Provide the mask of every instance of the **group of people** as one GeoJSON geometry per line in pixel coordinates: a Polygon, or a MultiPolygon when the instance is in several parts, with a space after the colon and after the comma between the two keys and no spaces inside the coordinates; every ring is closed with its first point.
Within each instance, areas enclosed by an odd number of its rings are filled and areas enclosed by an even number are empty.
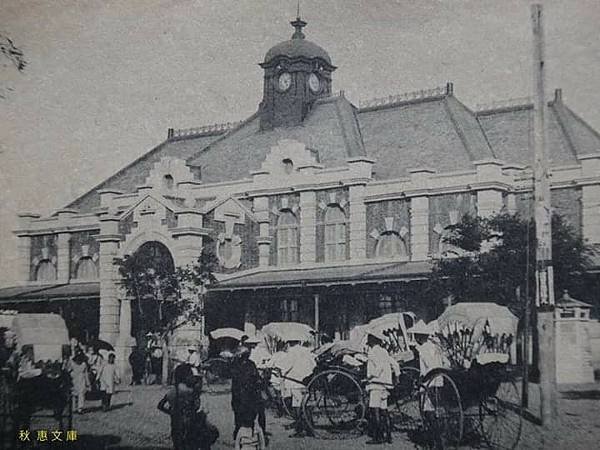
{"type": "Polygon", "coordinates": [[[116,355],[112,352],[108,352],[106,360],[98,349],[91,346],[85,346],[75,341],[72,344],[72,355],[67,364],[66,369],[71,375],[73,387],[73,408],[76,413],[82,414],[84,411],[86,395],[89,391],[98,392],[102,402],[102,409],[107,412],[110,408],[112,396],[115,391],[115,385],[121,382],[118,367],[115,363],[116,355]]]}

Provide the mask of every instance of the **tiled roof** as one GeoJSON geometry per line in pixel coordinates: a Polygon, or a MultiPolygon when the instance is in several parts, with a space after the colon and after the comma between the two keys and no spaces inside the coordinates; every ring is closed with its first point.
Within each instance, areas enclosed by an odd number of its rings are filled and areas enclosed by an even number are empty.
{"type": "Polygon", "coordinates": [[[187,160],[189,165],[202,167],[202,182],[214,182],[239,179],[249,176],[251,172],[259,169],[271,147],[276,146],[280,139],[294,139],[304,143],[311,149],[317,152],[319,162],[326,167],[345,165],[347,158],[365,155],[354,108],[343,96],[334,96],[317,102],[301,126],[261,131],[259,127],[259,119],[257,115],[195,155],[187,160]]]}
{"type": "MultiPolygon", "coordinates": [[[[506,162],[528,165],[532,165],[534,160],[532,136],[533,128],[533,108],[531,103],[517,106],[485,111],[477,113],[477,119],[484,131],[489,142],[497,157],[506,162]]],[[[547,119],[548,135],[547,141],[550,165],[565,165],[578,163],[577,156],[600,152],[600,135],[574,113],[560,100],[555,100],[549,103],[547,119]]]]}
{"type": "Polygon", "coordinates": [[[465,121],[459,103],[455,102],[449,106],[450,102],[446,96],[438,96],[388,107],[384,106],[376,109],[371,108],[359,111],[358,118],[364,143],[368,156],[376,160],[374,167],[376,178],[381,179],[395,178],[408,175],[407,169],[422,167],[431,167],[439,171],[454,171],[472,167],[472,158],[465,147],[464,138],[473,146],[472,151],[476,156],[490,150],[482,147],[480,143],[483,139],[473,139],[472,125],[465,121]],[[467,132],[466,137],[461,135],[456,127],[455,122],[460,123],[467,132]]]}
{"type": "MultiPolygon", "coordinates": [[[[533,161],[532,137],[532,105],[507,103],[484,111],[473,112],[454,97],[451,83],[447,87],[379,99],[358,110],[342,94],[318,100],[301,126],[260,131],[258,112],[242,122],[221,127],[210,127],[207,133],[173,133],[169,139],[72,203],[67,207],[88,211],[99,205],[98,189],[111,187],[126,192],[132,192],[143,183],[156,162],[164,156],[178,157],[186,160],[189,165],[201,169],[202,181],[206,183],[238,180],[247,177],[260,167],[270,149],[283,139],[293,139],[303,142],[316,156],[318,161],[326,167],[343,166],[349,157],[366,156],[375,159],[374,171],[377,180],[408,176],[407,169],[427,167],[443,172],[475,169],[473,161],[490,158],[497,158],[507,163],[531,165],[533,161]]],[[[559,91],[557,97],[549,104],[547,122],[550,163],[554,165],[576,164],[578,155],[600,152],[600,135],[563,104],[559,91]]]]}
{"type": "Polygon", "coordinates": [[[143,184],[153,168],[155,163],[164,157],[178,157],[185,159],[206,146],[216,139],[219,135],[215,133],[192,137],[187,139],[183,139],[170,141],[165,141],[136,160],[71,203],[66,207],[88,212],[100,205],[100,197],[97,190],[108,188],[117,189],[125,193],[129,193],[134,192],[137,187],[143,184]]]}

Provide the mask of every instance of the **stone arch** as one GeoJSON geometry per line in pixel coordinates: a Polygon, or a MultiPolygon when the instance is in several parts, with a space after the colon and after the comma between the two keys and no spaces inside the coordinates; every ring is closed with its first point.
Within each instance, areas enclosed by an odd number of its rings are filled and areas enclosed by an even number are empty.
{"type": "Polygon", "coordinates": [[[177,256],[175,249],[175,241],[169,236],[163,233],[156,231],[142,231],[134,235],[129,236],[120,249],[119,258],[123,258],[127,255],[131,256],[141,247],[148,242],[158,242],[165,246],[170,252],[176,266],[178,265],[177,256]]]}
{"type": "MultiPolygon", "coordinates": [[[[131,334],[139,344],[145,345],[145,336],[150,332],[155,332],[161,329],[161,318],[168,314],[168,302],[161,303],[158,297],[154,295],[155,291],[159,296],[164,291],[142,290],[142,297],[131,298],[131,334]]],[[[138,268],[141,273],[151,270],[161,276],[166,276],[175,271],[175,262],[172,254],[170,250],[164,243],[154,240],[146,240],[136,247],[129,257],[134,259],[138,268]]]]}

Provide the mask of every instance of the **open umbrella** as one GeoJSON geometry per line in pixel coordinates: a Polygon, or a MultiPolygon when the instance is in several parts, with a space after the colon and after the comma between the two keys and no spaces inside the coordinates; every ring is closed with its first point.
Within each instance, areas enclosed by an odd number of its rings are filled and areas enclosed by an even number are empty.
{"type": "Polygon", "coordinates": [[[492,303],[458,303],[447,308],[440,316],[437,320],[439,327],[442,331],[448,328],[452,329],[456,326],[461,326],[474,329],[477,336],[488,323],[491,334],[509,334],[516,335],[518,319],[507,307],[492,303]]]}
{"type": "Polygon", "coordinates": [[[273,322],[264,326],[261,331],[266,336],[277,339],[281,341],[287,341],[291,339],[298,340],[302,342],[312,342],[314,339],[315,332],[310,326],[302,323],[294,322],[273,322]]]}
{"type": "Polygon", "coordinates": [[[244,332],[238,329],[234,328],[220,328],[210,332],[210,338],[215,339],[229,338],[234,339],[240,341],[245,334],[244,332]]]}
{"type": "Polygon", "coordinates": [[[114,347],[109,343],[103,340],[99,339],[94,339],[90,344],[90,346],[96,350],[105,350],[109,352],[110,352],[114,351],[114,347]]]}

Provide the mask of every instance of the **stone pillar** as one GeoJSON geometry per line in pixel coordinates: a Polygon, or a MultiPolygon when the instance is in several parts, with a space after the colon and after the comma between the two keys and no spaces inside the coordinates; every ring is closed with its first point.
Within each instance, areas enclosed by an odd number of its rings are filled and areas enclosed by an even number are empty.
{"type": "Polygon", "coordinates": [[[259,249],[259,267],[265,267],[269,266],[271,240],[269,226],[270,228],[269,211],[268,207],[269,203],[268,197],[258,197],[254,199],[254,209],[259,225],[259,237],[257,241],[259,249]]]}
{"type": "Polygon", "coordinates": [[[29,236],[23,235],[19,236],[17,246],[17,264],[18,266],[17,271],[17,275],[20,282],[25,283],[31,281],[31,237],[29,236]]]}
{"type": "Polygon", "coordinates": [[[366,259],[366,207],[364,200],[366,189],[366,185],[356,185],[349,188],[350,218],[350,258],[357,260],[366,259]]]}
{"type": "Polygon", "coordinates": [[[70,278],[70,243],[71,233],[59,233],[57,237],[57,281],[60,283],[68,283],[70,278]]]}
{"type": "Polygon", "coordinates": [[[100,338],[114,345],[118,339],[119,331],[119,318],[120,306],[118,298],[118,273],[113,261],[117,256],[121,238],[118,232],[118,219],[110,214],[100,218],[101,230],[98,240],[100,244],[100,268],[100,338]]]}
{"type": "Polygon", "coordinates": [[[502,192],[498,190],[478,190],[477,193],[477,212],[479,217],[486,218],[490,217],[497,213],[501,211],[503,207],[503,201],[502,192]]]}
{"type": "Polygon", "coordinates": [[[300,193],[300,210],[301,214],[300,227],[300,262],[303,263],[307,262],[308,263],[316,261],[316,195],[314,191],[306,191],[300,193]]]}
{"type": "Polygon", "coordinates": [[[596,244],[600,243],[600,184],[594,184],[590,185],[586,185],[582,187],[582,234],[584,239],[588,240],[588,244],[596,244]]]}
{"type": "Polygon", "coordinates": [[[510,214],[517,214],[516,195],[513,193],[509,193],[507,196],[507,212],[510,214]]]}
{"type": "Polygon", "coordinates": [[[429,198],[425,196],[420,197],[415,197],[411,198],[410,213],[410,231],[411,253],[411,260],[416,261],[420,261],[428,259],[429,255],[429,198]]]}
{"type": "Polygon", "coordinates": [[[128,298],[122,298],[120,302],[119,329],[119,336],[115,348],[116,352],[117,364],[119,368],[123,385],[127,386],[131,381],[132,372],[129,362],[129,357],[133,348],[136,344],[136,340],[131,335],[132,318],[131,311],[131,300],[128,298]]]}
{"type": "Polygon", "coordinates": [[[197,261],[201,254],[203,245],[203,236],[208,233],[203,227],[203,215],[196,211],[190,210],[178,213],[178,219],[177,228],[172,230],[172,235],[177,238],[176,243],[176,254],[173,255],[177,266],[193,265],[197,261]]]}
{"type": "Polygon", "coordinates": [[[18,214],[18,227],[19,229],[14,232],[18,237],[16,261],[17,269],[16,275],[17,275],[19,282],[24,284],[31,281],[31,236],[27,233],[30,228],[32,220],[39,219],[41,215],[27,212],[18,214]]]}

